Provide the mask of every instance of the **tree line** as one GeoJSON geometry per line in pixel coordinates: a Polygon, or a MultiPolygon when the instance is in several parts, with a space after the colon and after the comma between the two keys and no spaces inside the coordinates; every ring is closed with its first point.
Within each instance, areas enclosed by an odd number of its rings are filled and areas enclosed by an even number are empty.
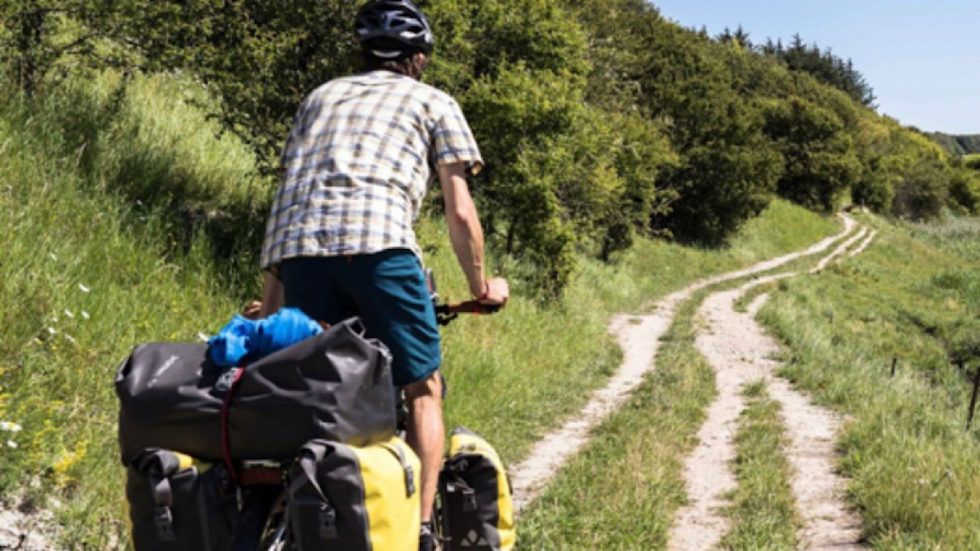
{"type": "MultiPolygon", "coordinates": [[[[756,47],[742,28],[713,37],[677,26],[645,0],[419,0],[436,30],[437,47],[425,80],[458,98],[481,145],[488,167],[472,184],[491,246],[544,298],[558,294],[572,276],[579,254],[609,259],[642,235],[718,247],[778,195],[820,212],[834,212],[847,197],[880,213],[920,219],[935,217],[946,211],[976,213],[980,205],[980,175],[952,158],[925,135],[873,111],[873,91],[852,64],[795,37],[788,47],[771,41],[756,47]]],[[[178,72],[194,76],[218,101],[212,115],[245,140],[271,179],[278,153],[300,99],[324,80],[360,69],[350,24],[360,2],[341,0],[0,0],[0,56],[7,79],[28,96],[56,90],[57,79],[91,68],[113,67],[126,72],[178,72]]]]}

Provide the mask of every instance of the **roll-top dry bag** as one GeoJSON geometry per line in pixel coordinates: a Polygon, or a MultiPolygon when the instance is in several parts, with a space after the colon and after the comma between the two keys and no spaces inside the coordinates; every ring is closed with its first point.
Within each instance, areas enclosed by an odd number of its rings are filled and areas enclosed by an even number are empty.
{"type": "Polygon", "coordinates": [[[241,368],[219,368],[209,360],[205,343],[151,343],[137,347],[119,369],[114,384],[120,401],[119,440],[123,464],[129,464],[136,455],[148,448],[174,449],[205,460],[232,459],[283,459],[293,457],[298,449],[311,439],[322,438],[361,445],[389,438],[395,431],[395,391],[391,377],[391,355],[379,340],[365,338],[363,327],[358,318],[350,318],[320,333],[241,368]]]}

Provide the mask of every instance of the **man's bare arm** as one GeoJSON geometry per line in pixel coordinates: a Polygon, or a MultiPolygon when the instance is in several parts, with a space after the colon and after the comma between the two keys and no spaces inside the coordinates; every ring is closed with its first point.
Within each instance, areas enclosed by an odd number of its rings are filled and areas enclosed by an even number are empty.
{"type": "Polygon", "coordinates": [[[278,311],[282,305],[283,299],[283,287],[281,282],[275,275],[265,270],[263,273],[264,278],[261,304],[261,308],[259,312],[259,317],[264,318],[278,311]]]}
{"type": "Polygon", "coordinates": [[[483,302],[501,304],[505,303],[509,295],[509,289],[506,280],[499,278],[488,280],[484,278],[484,237],[478,214],[466,181],[466,171],[464,163],[454,163],[439,166],[440,183],[442,188],[450,237],[454,251],[467,279],[471,294],[475,297],[480,297],[483,302]]]}

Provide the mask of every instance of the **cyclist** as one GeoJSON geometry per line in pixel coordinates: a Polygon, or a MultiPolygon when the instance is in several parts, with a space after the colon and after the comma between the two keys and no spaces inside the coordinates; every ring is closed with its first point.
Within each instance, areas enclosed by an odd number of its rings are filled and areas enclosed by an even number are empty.
{"type": "Polygon", "coordinates": [[[353,314],[361,316],[369,336],[380,338],[392,350],[394,383],[403,389],[409,409],[407,440],[422,460],[420,550],[433,548],[431,516],[444,446],[440,339],[412,226],[433,172],[440,182],[452,246],[474,297],[484,304],[505,305],[510,291],[503,278],[485,279],[483,233],[466,179],[481,170],[483,162],[473,135],[456,101],[443,92],[418,81],[435,45],[430,25],[421,11],[409,0],[371,0],[359,9],[354,28],[362,48],[365,72],[328,81],[308,95],[301,104],[281,157],[282,181],[271,210],[261,253],[265,280],[261,316],[269,315],[282,305],[298,307],[315,319],[333,322],[353,314]]]}

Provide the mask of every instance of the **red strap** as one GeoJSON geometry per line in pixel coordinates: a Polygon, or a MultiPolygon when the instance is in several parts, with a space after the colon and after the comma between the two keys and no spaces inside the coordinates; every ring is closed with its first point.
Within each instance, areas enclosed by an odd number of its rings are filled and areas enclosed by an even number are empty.
{"type": "Polygon", "coordinates": [[[242,367],[235,367],[236,371],[231,384],[224,398],[221,413],[222,449],[225,463],[231,477],[234,482],[238,483],[238,474],[235,469],[231,456],[229,432],[228,419],[231,400],[238,382],[241,378],[244,370],[242,367]]]}
{"type": "Polygon", "coordinates": [[[278,469],[260,468],[262,469],[247,469],[239,473],[240,483],[242,486],[263,485],[280,485],[283,481],[282,471],[278,469]]]}

